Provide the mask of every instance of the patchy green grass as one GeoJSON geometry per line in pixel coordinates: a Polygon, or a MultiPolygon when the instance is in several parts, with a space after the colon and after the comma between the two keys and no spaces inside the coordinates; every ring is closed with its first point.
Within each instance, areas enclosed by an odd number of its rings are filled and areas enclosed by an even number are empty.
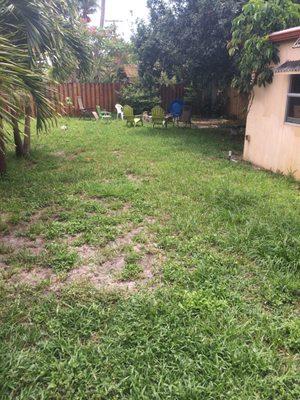
{"type": "Polygon", "coordinates": [[[125,281],[132,280],[139,277],[142,272],[142,267],[137,263],[140,259],[140,255],[139,254],[134,252],[135,251],[130,251],[132,252],[129,252],[125,259],[125,265],[121,273],[120,278],[125,281]]]}
{"type": "Polygon", "coordinates": [[[0,399],[116,399],[295,400],[300,398],[299,381],[299,313],[300,219],[299,186],[289,178],[254,169],[245,163],[230,163],[226,158],[229,150],[241,152],[242,142],[231,138],[225,130],[209,130],[126,128],[124,122],[113,122],[109,125],[90,121],[69,120],[69,131],[54,130],[51,134],[34,137],[31,158],[19,161],[10,155],[8,177],[0,183],[1,209],[0,234],[1,299],[0,320],[0,399]]]}

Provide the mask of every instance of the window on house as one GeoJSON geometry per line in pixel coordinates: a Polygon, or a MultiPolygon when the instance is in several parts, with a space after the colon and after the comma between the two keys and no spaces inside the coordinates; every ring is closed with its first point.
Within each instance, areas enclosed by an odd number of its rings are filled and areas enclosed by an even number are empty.
{"type": "Polygon", "coordinates": [[[292,75],[291,78],[290,89],[288,95],[287,114],[286,121],[292,123],[300,124],[300,75],[292,75]]]}

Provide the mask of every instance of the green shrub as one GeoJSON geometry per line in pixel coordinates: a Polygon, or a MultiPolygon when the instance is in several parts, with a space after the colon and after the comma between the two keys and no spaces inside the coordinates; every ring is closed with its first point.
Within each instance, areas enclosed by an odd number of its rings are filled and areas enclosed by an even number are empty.
{"type": "Polygon", "coordinates": [[[160,104],[160,98],[156,89],[150,89],[145,87],[139,82],[135,83],[132,83],[125,86],[121,89],[120,96],[121,94],[120,100],[121,104],[125,105],[130,105],[134,110],[134,114],[140,114],[144,111],[150,112],[153,107],[160,104]]]}

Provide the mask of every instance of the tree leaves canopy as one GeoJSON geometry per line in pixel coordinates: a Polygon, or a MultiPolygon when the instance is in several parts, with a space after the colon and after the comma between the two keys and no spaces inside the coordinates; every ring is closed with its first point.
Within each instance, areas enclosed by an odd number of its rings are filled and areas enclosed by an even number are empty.
{"type": "Polygon", "coordinates": [[[233,63],[228,56],[227,45],[231,35],[231,25],[233,18],[239,14],[245,1],[241,0],[188,0],[184,1],[176,0],[154,0],[148,2],[150,14],[150,24],[139,23],[134,39],[140,62],[140,72],[144,79],[151,84],[161,76],[162,72],[166,72],[169,78],[176,76],[177,80],[204,87],[212,80],[218,85],[223,85],[229,81],[233,74],[233,63]]]}
{"type": "Polygon", "coordinates": [[[238,88],[241,92],[249,93],[255,85],[264,86],[272,82],[273,76],[273,72],[270,66],[272,62],[276,65],[279,61],[278,46],[269,41],[269,34],[273,32],[299,25],[300,23],[300,6],[297,2],[290,0],[250,0],[243,8],[242,12],[238,17],[234,19],[232,29],[232,38],[228,46],[230,55],[234,57],[239,71],[233,81],[234,86],[238,88]]]}

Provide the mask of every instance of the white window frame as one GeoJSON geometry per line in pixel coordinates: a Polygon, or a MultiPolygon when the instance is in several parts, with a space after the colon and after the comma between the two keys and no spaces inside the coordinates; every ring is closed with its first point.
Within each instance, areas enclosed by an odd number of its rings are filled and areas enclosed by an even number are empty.
{"type": "Polygon", "coordinates": [[[300,117],[298,118],[289,117],[288,115],[289,109],[289,103],[291,98],[300,98],[300,93],[294,93],[290,92],[291,90],[292,84],[292,80],[294,76],[299,76],[300,78],[300,74],[292,74],[290,75],[289,90],[287,96],[286,116],[285,121],[288,123],[300,125],[300,117]]]}

